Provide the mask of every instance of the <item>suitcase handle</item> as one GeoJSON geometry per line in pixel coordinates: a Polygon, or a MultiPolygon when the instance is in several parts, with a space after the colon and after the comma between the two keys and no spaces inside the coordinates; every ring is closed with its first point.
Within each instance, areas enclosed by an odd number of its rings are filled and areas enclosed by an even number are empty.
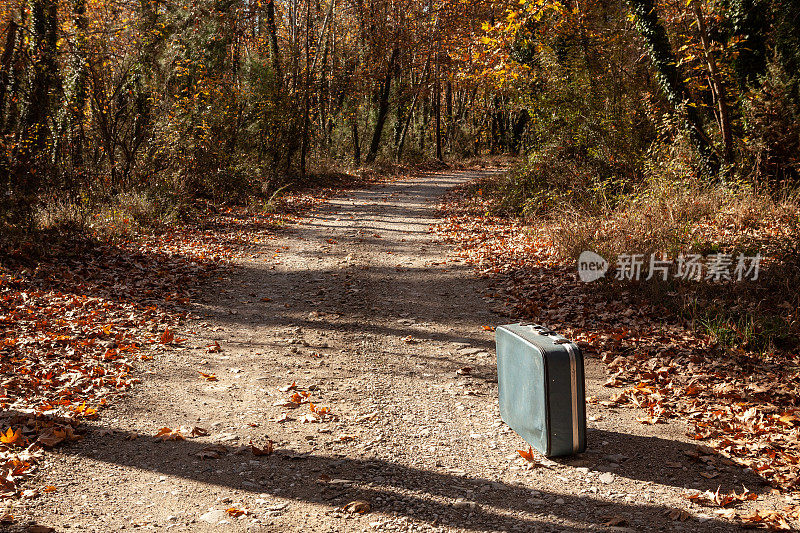
{"type": "Polygon", "coordinates": [[[536,331],[542,335],[555,335],[555,333],[544,326],[535,324],[528,322],[522,321],[517,325],[524,327],[529,327],[536,331]]]}

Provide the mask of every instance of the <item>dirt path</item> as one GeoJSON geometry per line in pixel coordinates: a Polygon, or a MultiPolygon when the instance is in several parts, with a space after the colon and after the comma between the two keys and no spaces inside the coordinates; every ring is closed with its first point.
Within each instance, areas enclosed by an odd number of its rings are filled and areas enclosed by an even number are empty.
{"type": "MultiPolygon", "coordinates": [[[[493,312],[483,294],[488,288],[435,241],[428,228],[436,222],[433,204],[447,189],[476,176],[465,173],[417,178],[353,193],[326,203],[301,224],[281,234],[208,291],[196,313],[205,318],[185,325],[189,336],[184,348],[157,354],[135,392],[107,412],[84,440],[53,453],[36,482],[59,487],[28,504],[35,520],[61,531],[107,531],[129,529],[164,531],[478,531],[602,529],[731,531],[732,525],[696,506],[686,522],[673,520],[668,513],[691,506],[683,496],[686,489],[765,489],[739,468],[717,463],[713,480],[699,475],[712,469],[707,462],[692,462],[684,452],[694,449],[683,436],[684,425],[645,426],[635,422],[636,413],[590,407],[589,451],[580,457],[530,468],[515,453],[524,443],[499,420],[492,334],[481,327],[511,321],[493,312]],[[329,406],[336,419],[306,423],[309,405],[293,409],[277,405],[295,392],[278,389],[293,382],[317,405],[329,406]],[[160,427],[206,427],[209,436],[167,442],[154,438],[160,427]],[[267,458],[234,449],[251,441],[262,446],[269,436],[277,451],[267,458]],[[355,499],[371,502],[372,512],[354,516],[337,509],[355,499]],[[216,442],[233,451],[214,458],[207,448],[216,442]],[[248,509],[248,516],[228,517],[225,508],[248,509]],[[209,353],[205,346],[217,340],[223,352],[209,353]],[[197,371],[217,375],[218,381],[206,381],[197,371]],[[462,367],[472,367],[471,373],[458,375],[462,367]]],[[[587,360],[589,394],[607,398],[602,369],[595,360],[587,360]]]]}

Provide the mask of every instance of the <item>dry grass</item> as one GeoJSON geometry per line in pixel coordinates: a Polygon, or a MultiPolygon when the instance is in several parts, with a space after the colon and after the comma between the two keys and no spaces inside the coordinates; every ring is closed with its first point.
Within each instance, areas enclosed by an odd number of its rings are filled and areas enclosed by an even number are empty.
{"type": "MultiPolygon", "coordinates": [[[[610,301],[633,298],[657,304],[671,315],[687,322],[695,331],[712,336],[720,345],[760,353],[776,350],[791,351],[800,348],[800,324],[796,311],[800,306],[800,194],[790,191],[766,193],[741,184],[708,186],[672,175],[650,181],[605,203],[589,189],[578,195],[572,189],[563,193],[551,183],[540,189],[564,199],[542,210],[539,216],[531,217],[524,198],[508,202],[509,190],[521,183],[532,184],[513,175],[481,179],[460,191],[458,213],[463,216],[509,222],[528,237],[537,257],[544,255],[552,263],[574,273],[574,260],[585,250],[594,250],[613,264],[620,254],[664,254],[673,261],[680,254],[696,253],[705,256],[715,253],[762,255],[759,280],[745,283],[721,283],[686,281],[671,277],[666,282],[614,282],[613,278],[594,286],[610,301]],[[520,207],[516,212],[507,208],[512,204],[520,207]]],[[[534,187],[527,190],[526,195],[540,190],[534,187]]]]}
{"type": "Polygon", "coordinates": [[[605,209],[598,214],[585,212],[578,206],[571,206],[558,218],[551,216],[546,227],[556,253],[564,259],[575,259],[583,250],[593,250],[606,257],[614,257],[622,253],[664,253],[670,257],[689,252],[704,253],[719,251],[751,250],[757,247],[767,247],[771,253],[787,244],[787,233],[797,235],[800,217],[800,204],[796,196],[781,195],[777,198],[744,187],[716,186],[700,186],[692,183],[661,180],[650,182],[628,197],[615,209],[605,209]]]}

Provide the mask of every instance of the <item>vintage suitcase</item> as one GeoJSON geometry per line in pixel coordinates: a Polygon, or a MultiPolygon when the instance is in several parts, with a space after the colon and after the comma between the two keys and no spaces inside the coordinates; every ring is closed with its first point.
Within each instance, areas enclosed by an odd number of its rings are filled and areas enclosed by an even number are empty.
{"type": "Polygon", "coordinates": [[[520,323],[496,327],[496,346],[501,418],[527,442],[546,456],[559,456],[584,452],[586,445],[585,393],[583,358],[579,347],[562,336],[539,325],[520,323]]]}

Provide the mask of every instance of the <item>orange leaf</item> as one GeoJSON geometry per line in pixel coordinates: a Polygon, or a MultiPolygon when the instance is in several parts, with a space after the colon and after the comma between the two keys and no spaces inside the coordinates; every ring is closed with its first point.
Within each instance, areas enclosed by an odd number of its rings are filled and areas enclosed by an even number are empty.
{"type": "Polygon", "coordinates": [[[207,352],[210,353],[219,353],[223,351],[218,341],[215,341],[214,343],[207,346],[207,352]]]}
{"type": "Polygon", "coordinates": [[[325,406],[318,406],[311,402],[309,402],[310,411],[321,416],[330,414],[331,412],[329,407],[325,406]]]}
{"type": "Polygon", "coordinates": [[[174,341],[174,333],[167,327],[160,337],[160,340],[161,344],[168,344],[174,341]]]}
{"type": "Polygon", "coordinates": [[[176,430],[166,427],[160,429],[156,436],[157,437],[164,441],[172,441],[185,440],[185,436],[176,430]]]}
{"type": "Polygon", "coordinates": [[[371,510],[371,506],[369,502],[362,500],[357,500],[346,504],[343,508],[344,511],[354,514],[365,514],[371,510]]]}
{"type": "Polygon", "coordinates": [[[201,371],[197,372],[204,378],[209,381],[217,381],[217,377],[213,374],[205,373],[201,371]]]}
{"type": "Polygon", "coordinates": [[[0,433],[0,442],[7,444],[17,444],[22,437],[21,428],[14,431],[10,427],[5,434],[0,433]]]}
{"type": "Polygon", "coordinates": [[[531,462],[536,462],[535,459],[534,455],[532,451],[532,447],[529,446],[529,450],[528,451],[522,450],[517,450],[520,456],[524,459],[531,462]]]}

